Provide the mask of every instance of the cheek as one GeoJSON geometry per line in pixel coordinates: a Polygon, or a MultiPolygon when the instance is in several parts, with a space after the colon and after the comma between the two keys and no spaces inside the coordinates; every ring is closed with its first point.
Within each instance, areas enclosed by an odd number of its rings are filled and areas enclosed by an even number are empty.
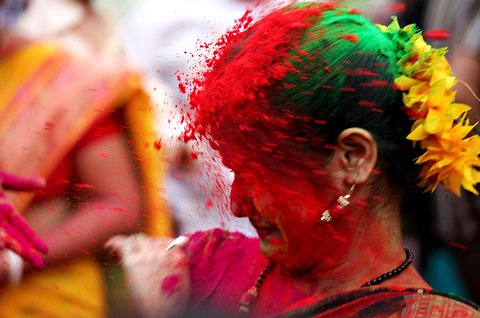
{"type": "Polygon", "coordinates": [[[325,209],[326,209],[328,200],[316,192],[314,188],[309,188],[306,184],[299,187],[300,190],[295,189],[288,192],[284,191],[279,197],[277,204],[278,206],[283,208],[283,222],[287,225],[290,223],[301,224],[308,226],[316,223],[325,209]]]}

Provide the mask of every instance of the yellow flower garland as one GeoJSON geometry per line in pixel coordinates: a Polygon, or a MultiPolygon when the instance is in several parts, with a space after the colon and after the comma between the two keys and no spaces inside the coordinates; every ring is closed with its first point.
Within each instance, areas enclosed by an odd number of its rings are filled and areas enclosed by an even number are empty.
{"type": "Polygon", "coordinates": [[[420,147],[426,150],[424,154],[417,159],[415,163],[423,165],[420,175],[422,179],[420,185],[425,186],[427,190],[434,191],[440,183],[460,197],[460,187],[477,195],[478,193],[474,186],[480,182],[480,173],[477,169],[480,165],[480,138],[477,134],[467,137],[475,125],[470,125],[467,114],[471,107],[465,104],[454,103],[456,92],[453,88],[456,83],[456,79],[453,75],[449,64],[445,56],[446,48],[438,49],[433,48],[425,42],[421,34],[417,32],[414,25],[409,25],[401,29],[396,19],[388,26],[379,25],[380,29],[391,38],[398,48],[397,63],[399,75],[395,80],[396,87],[403,92],[403,102],[409,117],[414,121],[411,132],[406,138],[415,142],[420,142],[420,147]]]}

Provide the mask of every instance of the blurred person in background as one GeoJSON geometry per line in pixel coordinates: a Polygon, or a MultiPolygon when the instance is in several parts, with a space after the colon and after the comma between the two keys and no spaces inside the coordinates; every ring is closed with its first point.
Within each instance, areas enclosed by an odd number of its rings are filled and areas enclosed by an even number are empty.
{"type": "MultiPolygon", "coordinates": [[[[442,188],[437,193],[432,197],[419,191],[408,198],[403,205],[405,231],[409,233],[412,241],[416,241],[421,257],[419,264],[425,279],[436,289],[455,293],[480,302],[480,275],[476,269],[480,263],[480,200],[465,191],[460,198],[446,194],[442,188]]],[[[447,55],[458,81],[456,99],[461,102],[472,106],[471,115],[472,121],[479,121],[480,103],[478,99],[480,88],[480,2],[476,0],[404,0],[404,10],[398,19],[404,24],[413,23],[424,30],[423,34],[435,48],[448,47],[447,55]]]]}
{"type": "MultiPolygon", "coordinates": [[[[8,198],[15,208],[20,211],[49,247],[49,253],[43,260],[46,267],[42,272],[36,272],[26,263],[18,286],[6,286],[0,296],[0,317],[105,317],[107,313],[106,293],[102,267],[96,260],[101,254],[104,242],[115,234],[144,230],[155,235],[171,235],[171,225],[160,187],[164,168],[152,115],[153,107],[143,90],[138,74],[128,66],[115,39],[114,32],[102,15],[92,10],[89,1],[55,0],[30,1],[19,6],[19,0],[9,0],[0,2],[1,31],[0,54],[0,148],[0,171],[17,175],[41,176],[47,180],[46,188],[35,193],[8,193],[8,198]]],[[[0,277],[9,274],[8,263],[1,262],[0,277]]]]}
{"type": "MultiPolygon", "coordinates": [[[[480,273],[477,268],[480,263],[480,199],[467,192],[463,192],[461,197],[447,196],[445,191],[436,194],[431,210],[434,215],[429,233],[434,234],[425,238],[428,253],[425,265],[425,278],[437,289],[454,291],[480,303],[480,273]]],[[[457,76],[459,83],[455,86],[458,91],[456,97],[458,101],[472,106],[471,117],[472,121],[478,121],[480,117],[480,102],[478,98],[480,91],[480,0],[431,0],[425,2],[424,26],[426,36],[432,38],[432,44],[436,47],[449,47],[448,55],[453,70],[457,76]]]]}

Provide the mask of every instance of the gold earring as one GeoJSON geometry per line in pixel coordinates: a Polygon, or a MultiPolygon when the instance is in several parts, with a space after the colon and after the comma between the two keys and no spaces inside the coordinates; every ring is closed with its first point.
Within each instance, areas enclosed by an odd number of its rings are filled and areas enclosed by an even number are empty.
{"type": "Polygon", "coordinates": [[[353,184],[346,195],[340,196],[337,199],[337,204],[336,204],[332,207],[324,211],[320,220],[321,222],[328,223],[332,221],[334,217],[336,217],[342,214],[345,207],[347,207],[350,203],[349,199],[355,188],[355,184],[353,184]]]}

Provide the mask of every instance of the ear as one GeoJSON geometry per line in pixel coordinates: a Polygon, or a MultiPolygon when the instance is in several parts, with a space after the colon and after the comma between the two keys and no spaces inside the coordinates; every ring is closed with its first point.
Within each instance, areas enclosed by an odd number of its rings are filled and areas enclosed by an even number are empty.
{"type": "Polygon", "coordinates": [[[377,161],[377,146],[371,134],[365,129],[353,127],[355,128],[349,128],[341,132],[338,137],[333,159],[329,163],[334,165],[333,169],[339,185],[350,186],[354,184],[362,184],[367,180],[375,166],[377,161]]]}

